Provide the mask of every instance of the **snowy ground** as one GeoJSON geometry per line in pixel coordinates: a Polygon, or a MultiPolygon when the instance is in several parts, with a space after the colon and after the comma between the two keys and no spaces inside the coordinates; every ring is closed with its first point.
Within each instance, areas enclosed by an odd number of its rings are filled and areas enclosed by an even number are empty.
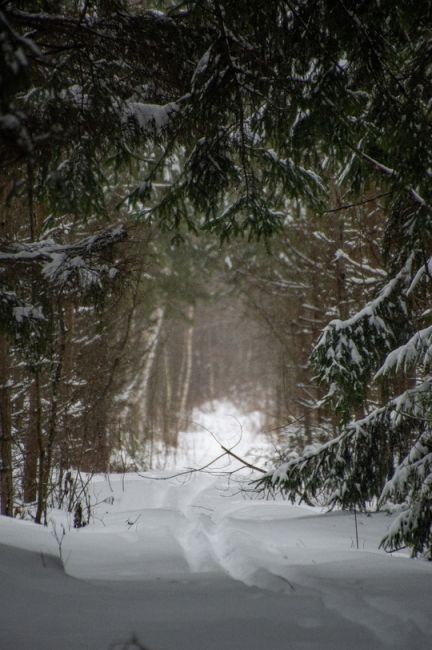
{"type": "MultiPolygon", "coordinates": [[[[180,433],[178,447],[167,454],[161,451],[159,461],[155,459],[156,466],[160,469],[165,469],[169,467],[185,468],[190,467],[198,468],[219,457],[222,452],[221,443],[227,448],[234,448],[235,453],[264,467],[265,459],[275,454],[275,443],[270,436],[261,432],[263,420],[262,414],[258,412],[243,413],[231,403],[226,401],[217,401],[203,405],[200,409],[195,409],[189,422],[189,431],[180,433]]],[[[240,465],[232,458],[225,457],[211,465],[212,471],[234,469],[240,465]]]]}
{"type": "Polygon", "coordinates": [[[400,554],[387,555],[377,550],[378,541],[392,520],[384,514],[359,517],[359,549],[355,548],[354,516],[348,513],[323,513],[307,507],[295,507],[283,501],[251,501],[238,492],[238,484],[203,473],[167,479],[171,473],[158,471],[144,475],[96,477],[92,483],[93,499],[97,504],[91,524],[84,529],[73,529],[69,518],[62,512],[52,512],[58,542],[51,530],[20,521],[0,518],[0,650],[104,650],[134,646],[125,644],[135,635],[148,650],[376,650],[384,649],[425,650],[432,647],[432,623],[429,606],[432,601],[432,565],[400,554]]]}

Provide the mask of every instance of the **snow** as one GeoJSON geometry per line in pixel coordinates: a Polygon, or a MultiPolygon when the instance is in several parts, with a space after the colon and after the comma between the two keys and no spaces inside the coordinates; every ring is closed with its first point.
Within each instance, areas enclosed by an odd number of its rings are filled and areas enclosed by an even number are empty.
{"type": "Polygon", "coordinates": [[[199,60],[192,77],[191,84],[192,88],[195,87],[196,82],[197,78],[204,74],[207,69],[210,57],[211,51],[211,46],[203,55],[200,60],[199,60]]]}
{"type": "Polygon", "coordinates": [[[168,127],[174,115],[178,112],[180,107],[178,103],[172,102],[162,105],[147,103],[128,101],[122,119],[124,125],[134,124],[142,133],[147,134],[154,133],[158,134],[168,127]]]}
{"type": "Polygon", "coordinates": [[[14,307],[12,311],[15,319],[18,323],[22,323],[25,319],[45,320],[41,308],[30,305],[19,305],[14,307]]]}
{"type": "MultiPolygon", "coordinates": [[[[249,492],[241,492],[237,473],[223,477],[220,466],[215,475],[201,472],[173,476],[173,469],[93,477],[91,482],[92,516],[89,526],[74,530],[71,515],[58,511],[51,512],[49,526],[45,528],[23,521],[0,518],[0,548],[2,579],[0,583],[0,648],[7,650],[105,650],[126,647],[134,635],[149,650],[355,650],[424,650],[432,645],[430,606],[432,591],[432,564],[407,558],[403,553],[389,555],[377,549],[379,540],[394,521],[394,514],[358,514],[359,550],[356,546],[354,514],[346,512],[325,513],[316,508],[292,505],[286,501],[251,499],[249,492]]],[[[227,434],[222,444],[231,445],[239,439],[239,424],[244,432],[237,452],[247,454],[249,444],[260,445],[253,433],[260,424],[257,414],[247,419],[231,406],[231,415],[223,416],[225,405],[219,404],[215,420],[209,408],[200,414],[201,426],[194,429],[188,452],[183,435],[177,462],[207,462],[218,446],[215,439],[227,434]],[[192,449],[195,459],[187,455],[192,449]]]]}
{"type": "Polygon", "coordinates": [[[409,296],[413,293],[420,281],[426,274],[429,279],[431,277],[432,269],[432,260],[430,257],[418,270],[415,275],[407,291],[407,295],[409,296]]]}
{"type": "MultiPolygon", "coordinates": [[[[261,461],[274,454],[275,448],[270,437],[260,432],[262,425],[262,415],[258,412],[250,412],[245,414],[230,402],[221,400],[205,404],[193,411],[192,418],[187,424],[188,431],[180,433],[178,448],[166,457],[163,467],[198,468],[207,464],[222,454],[221,444],[227,449],[231,449],[237,455],[252,463],[261,461]]],[[[240,467],[240,463],[231,457],[224,455],[224,457],[211,465],[212,471],[221,472],[233,471],[240,467]]]]}
{"type": "Polygon", "coordinates": [[[417,332],[411,337],[407,343],[392,351],[387,357],[384,363],[374,377],[377,378],[386,374],[393,370],[396,372],[402,368],[406,371],[415,365],[419,366],[421,364],[425,365],[430,363],[432,352],[431,347],[432,331],[432,327],[430,326],[417,332]]]}

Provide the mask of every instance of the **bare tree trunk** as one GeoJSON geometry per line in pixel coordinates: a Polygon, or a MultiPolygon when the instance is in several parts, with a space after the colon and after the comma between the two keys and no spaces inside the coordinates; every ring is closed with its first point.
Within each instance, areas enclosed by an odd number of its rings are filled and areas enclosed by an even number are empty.
{"type": "Polygon", "coordinates": [[[13,487],[12,464],[12,444],[11,421],[10,394],[10,390],[8,386],[9,370],[9,345],[7,340],[4,336],[0,335],[0,496],[1,506],[0,511],[2,515],[13,516],[13,487]]]}
{"type": "Polygon", "coordinates": [[[106,402],[102,401],[98,409],[98,407],[93,411],[94,421],[94,430],[95,434],[94,445],[94,451],[90,457],[90,463],[85,465],[88,472],[106,472],[109,465],[110,450],[107,437],[106,416],[106,402]]]}
{"type": "MultiPolygon", "coordinates": [[[[345,262],[342,256],[338,255],[336,261],[336,282],[339,317],[343,320],[348,319],[348,302],[346,280],[346,273],[345,262]]],[[[338,250],[343,250],[344,244],[344,220],[341,218],[338,223],[338,227],[336,235],[338,250]]]]}
{"type": "Polygon", "coordinates": [[[37,404],[35,416],[36,416],[36,423],[35,423],[37,434],[38,456],[37,494],[37,511],[35,519],[35,523],[41,523],[41,520],[43,512],[43,497],[44,491],[42,487],[44,482],[45,458],[46,454],[42,423],[41,393],[40,378],[39,370],[37,371],[35,377],[35,389],[37,397],[37,404]]]}
{"type": "Polygon", "coordinates": [[[194,323],[195,307],[192,305],[188,307],[187,314],[189,325],[186,332],[185,341],[184,364],[184,375],[182,372],[183,383],[180,387],[180,395],[179,408],[177,422],[177,434],[180,429],[185,426],[187,415],[187,403],[190,389],[192,369],[193,353],[193,343],[194,323]]]}
{"type": "Polygon", "coordinates": [[[24,466],[23,485],[23,494],[24,502],[28,503],[36,501],[37,493],[37,474],[39,441],[41,437],[41,411],[40,392],[39,371],[37,371],[30,388],[30,398],[29,419],[27,433],[25,441],[24,466]]]}
{"type": "Polygon", "coordinates": [[[165,402],[166,406],[163,412],[163,431],[165,438],[172,425],[173,396],[172,374],[170,367],[170,361],[167,347],[165,345],[163,354],[164,374],[165,402]]]}
{"type": "Polygon", "coordinates": [[[62,371],[63,381],[61,387],[62,416],[61,419],[61,438],[59,441],[61,451],[60,456],[60,480],[64,470],[69,469],[71,461],[69,448],[71,437],[71,420],[70,416],[71,386],[67,381],[73,378],[74,356],[74,351],[73,340],[75,332],[75,308],[71,301],[65,304],[64,312],[65,326],[65,334],[63,369],[62,371]]]}
{"type": "Polygon", "coordinates": [[[51,373],[51,405],[47,428],[47,438],[45,446],[41,434],[40,439],[40,455],[38,495],[37,509],[35,519],[35,523],[41,523],[43,516],[46,524],[46,515],[49,487],[53,458],[54,447],[57,435],[59,396],[60,385],[61,381],[65,349],[65,331],[63,307],[59,299],[57,307],[57,316],[59,324],[58,342],[58,348],[55,363],[51,373]]]}
{"type": "Polygon", "coordinates": [[[147,355],[140,383],[137,392],[136,401],[139,401],[140,405],[139,411],[141,420],[140,429],[145,432],[146,425],[148,424],[148,411],[149,391],[150,379],[156,356],[157,349],[164,320],[165,312],[165,307],[158,307],[155,311],[155,324],[148,334],[147,345],[147,355]]]}

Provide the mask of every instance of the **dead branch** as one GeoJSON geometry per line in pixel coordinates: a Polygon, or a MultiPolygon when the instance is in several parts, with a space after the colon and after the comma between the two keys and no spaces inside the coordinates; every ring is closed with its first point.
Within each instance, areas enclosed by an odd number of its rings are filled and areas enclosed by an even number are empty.
{"type": "Polygon", "coordinates": [[[227,454],[231,456],[240,462],[245,466],[256,471],[266,474],[267,472],[263,469],[255,466],[240,457],[229,449],[225,447],[220,443],[219,443],[222,449],[227,454]]]}

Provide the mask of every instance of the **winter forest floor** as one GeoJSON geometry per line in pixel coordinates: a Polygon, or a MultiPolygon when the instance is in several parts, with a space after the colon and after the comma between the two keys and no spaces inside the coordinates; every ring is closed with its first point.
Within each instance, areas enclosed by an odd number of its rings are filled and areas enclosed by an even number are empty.
{"type": "MultiPolygon", "coordinates": [[[[432,647],[432,623],[430,613],[432,598],[432,563],[409,559],[402,553],[387,555],[376,547],[393,518],[385,514],[359,515],[359,549],[357,549],[353,514],[290,505],[284,501],[253,500],[240,492],[237,480],[201,473],[170,478],[171,471],[161,470],[139,474],[96,476],[92,482],[94,510],[90,526],[74,530],[69,516],[59,511],[52,511],[48,528],[5,518],[0,518],[0,650],[102,650],[140,647],[129,643],[134,636],[147,650],[373,650],[383,649],[424,650],[432,647]]],[[[194,435],[195,452],[201,461],[206,459],[198,435],[194,435]]]]}

